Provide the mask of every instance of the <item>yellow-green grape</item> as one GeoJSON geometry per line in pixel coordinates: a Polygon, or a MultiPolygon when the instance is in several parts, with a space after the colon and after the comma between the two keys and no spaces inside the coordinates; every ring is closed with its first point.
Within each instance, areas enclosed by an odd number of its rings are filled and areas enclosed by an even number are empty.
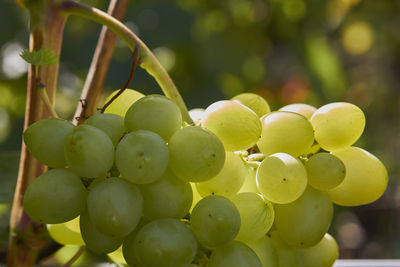
{"type": "Polygon", "coordinates": [[[246,243],[257,255],[261,262],[263,267],[279,267],[278,263],[279,263],[277,252],[275,247],[271,238],[267,236],[263,236],[257,240],[250,242],[246,242],[246,243]]]}
{"type": "Polygon", "coordinates": [[[308,161],[305,162],[305,166],[307,171],[308,179],[308,183],[315,188],[321,190],[328,190],[333,188],[339,185],[343,180],[345,176],[346,172],[345,166],[341,160],[335,156],[331,154],[325,152],[316,154],[310,157],[308,161]]]}
{"type": "Polygon", "coordinates": [[[66,222],[73,219],[79,215],[86,206],[87,192],[79,177],[68,169],[53,169],[46,172],[34,180],[28,187],[24,195],[23,203],[25,212],[34,220],[41,223],[50,224],[54,224],[66,222]]]}
{"type": "Polygon", "coordinates": [[[171,138],[168,145],[170,154],[170,169],[179,177],[190,182],[197,182],[209,180],[220,172],[223,167],[225,160],[225,153],[223,145],[216,135],[209,131],[204,129],[199,126],[188,126],[177,131],[171,138]]]}
{"type": "Polygon", "coordinates": [[[311,122],[314,128],[316,141],[318,142],[323,149],[330,151],[340,150],[348,147],[355,143],[361,135],[365,126],[365,117],[363,111],[354,104],[342,102],[338,102],[325,105],[319,108],[313,115],[311,119],[311,122]]]}
{"type": "Polygon", "coordinates": [[[256,174],[258,167],[253,166],[255,165],[258,166],[262,163],[258,162],[252,162],[252,165],[246,165],[247,173],[247,174],[245,177],[244,182],[241,188],[238,193],[249,192],[260,193],[257,187],[256,178],[256,174]]]}
{"type": "Polygon", "coordinates": [[[168,218],[163,218],[151,222],[142,227],[137,234],[134,240],[134,253],[140,264],[145,266],[164,267],[181,267],[188,266],[193,260],[197,251],[197,242],[191,230],[182,222],[176,219],[168,218]]]}
{"type": "Polygon", "coordinates": [[[259,119],[256,113],[239,102],[225,100],[214,103],[207,108],[203,117],[202,126],[208,129],[219,137],[227,151],[232,151],[245,150],[256,144],[260,137],[262,127],[259,119]]]}
{"type": "Polygon", "coordinates": [[[270,236],[277,253],[278,259],[278,266],[281,267],[305,267],[304,264],[304,257],[303,250],[298,248],[292,247],[288,245],[282,240],[277,231],[272,231],[269,233],[269,237],[270,236]]]}
{"type": "MultiPolygon", "coordinates": [[[[105,113],[111,113],[124,117],[126,113],[131,106],[131,105],[144,96],[143,94],[135,90],[131,89],[126,89],[123,93],[116,98],[105,110],[105,113]]],[[[115,95],[121,90],[119,89],[117,90],[116,90],[108,96],[105,102],[106,103],[115,95]]]]}
{"type": "Polygon", "coordinates": [[[189,114],[195,124],[196,125],[200,125],[204,115],[205,110],[201,108],[194,108],[196,109],[189,110],[189,114]]]}
{"type": "Polygon", "coordinates": [[[310,149],[305,153],[305,155],[316,154],[321,148],[319,144],[315,142],[314,142],[310,149]]]}
{"type": "Polygon", "coordinates": [[[87,248],[93,252],[101,254],[110,253],[114,251],[120,247],[123,241],[124,236],[114,237],[104,234],[97,230],[90,220],[87,210],[81,213],[80,220],[80,228],[83,240],[84,240],[87,248]]]}
{"type": "Polygon", "coordinates": [[[87,203],[87,209],[89,214],[90,220],[97,230],[106,235],[113,236],[125,236],[131,232],[135,228],[139,221],[142,214],[143,201],[142,194],[136,186],[116,177],[112,177],[105,180],[92,188],[89,193],[87,203]]]}
{"type": "Polygon", "coordinates": [[[63,119],[54,118],[50,118],[38,121],[29,126],[24,133],[24,142],[27,148],[32,155],[41,162],[50,167],[57,168],[65,167],[66,163],[64,156],[64,142],[67,135],[74,127],[72,123],[63,119]]]}
{"type": "Polygon", "coordinates": [[[257,267],[262,267],[262,264],[256,253],[253,250],[243,243],[238,241],[233,241],[229,243],[221,246],[220,246],[213,250],[211,256],[209,260],[209,267],[242,267],[246,266],[257,267]]]}
{"type": "Polygon", "coordinates": [[[331,267],[338,258],[339,254],[339,249],[338,245],[335,240],[331,235],[327,233],[324,236],[322,240],[314,246],[309,248],[304,249],[303,254],[304,252],[304,267],[331,267]]]}
{"type": "Polygon", "coordinates": [[[67,228],[71,230],[72,231],[81,233],[80,232],[79,220],[80,216],[79,216],[74,219],[66,222],[64,224],[67,228]]]}
{"type": "Polygon", "coordinates": [[[221,195],[229,198],[235,195],[239,190],[242,186],[245,178],[247,174],[247,170],[240,156],[232,152],[227,152],[224,166],[218,175],[209,180],[202,182],[196,184],[197,192],[203,197],[211,195],[221,195]]]}
{"type": "Polygon", "coordinates": [[[346,206],[356,206],[370,203],[376,200],[385,192],[388,182],[388,174],[385,167],[381,161],[369,152],[357,147],[350,147],[346,149],[334,152],[332,154],[340,159],[344,163],[346,170],[346,175],[342,183],[336,187],[328,191],[328,193],[333,202],[339,205],[346,206]]]}
{"type": "Polygon", "coordinates": [[[121,116],[114,114],[109,114],[104,113],[100,114],[96,114],[88,118],[84,123],[85,124],[93,126],[105,132],[110,138],[115,146],[117,145],[120,139],[123,135],[125,131],[124,124],[124,120],[121,116]]]}
{"type": "Polygon", "coordinates": [[[142,217],[135,229],[127,236],[125,238],[122,246],[122,250],[124,258],[128,265],[134,267],[144,267],[139,262],[134,252],[135,240],[136,236],[141,228],[150,222],[148,218],[142,217]]]}
{"type": "Polygon", "coordinates": [[[274,221],[274,209],[271,203],[265,200],[257,193],[248,192],[238,194],[232,198],[232,201],[238,209],[241,219],[241,225],[240,230],[238,234],[235,239],[239,241],[246,242],[244,243],[255,241],[265,235],[271,228],[274,221]]]}
{"type": "Polygon", "coordinates": [[[60,223],[62,224],[49,224],[47,225],[47,229],[49,233],[53,240],[54,240],[58,243],[64,245],[83,245],[85,244],[81,236],[80,232],[76,232],[71,230],[67,227],[66,227],[65,223],[60,223]]]}
{"type": "Polygon", "coordinates": [[[243,93],[238,95],[237,95],[231,99],[237,101],[242,104],[246,106],[252,110],[260,117],[270,112],[271,112],[270,106],[269,105],[265,99],[261,96],[253,93],[243,93]]]}
{"type": "Polygon", "coordinates": [[[256,177],[258,189],[266,199],[274,203],[286,204],[292,202],[301,196],[306,188],[307,184],[307,174],[304,166],[297,158],[285,153],[276,153],[264,159],[261,163],[257,171],[256,177]]]}
{"type": "Polygon", "coordinates": [[[230,242],[236,237],[240,229],[241,221],[239,212],[236,206],[228,199],[222,196],[209,196],[199,201],[192,211],[190,220],[191,224],[191,228],[196,237],[196,238],[201,245],[207,248],[214,248],[230,242]]]}
{"type": "Polygon", "coordinates": [[[327,193],[323,191],[320,191],[308,186],[303,195],[292,203],[286,204],[278,204],[274,206],[275,212],[275,226],[281,238],[289,245],[301,248],[313,246],[317,244],[328,230],[333,216],[333,205],[327,193]]]}
{"type": "Polygon", "coordinates": [[[88,125],[81,125],[76,127],[67,135],[64,146],[65,157],[70,169],[82,177],[88,177],[93,178],[101,176],[107,173],[107,171],[111,169],[114,161],[114,147],[112,142],[108,135],[98,128],[88,125]]]}
{"type": "Polygon", "coordinates": [[[315,112],[317,109],[313,106],[307,104],[299,103],[295,103],[297,104],[293,104],[287,105],[279,109],[279,111],[285,111],[294,112],[304,116],[305,117],[309,120],[310,120],[312,116],[315,112]]]}
{"type": "Polygon", "coordinates": [[[194,183],[190,183],[192,189],[193,195],[193,199],[192,204],[190,209],[190,213],[192,211],[195,206],[202,198],[198,192],[196,186],[196,184],[194,183]]]}
{"type": "Polygon", "coordinates": [[[193,197],[192,189],[189,182],[180,179],[174,175],[168,168],[161,177],[161,178],[150,184],[139,185],[139,188],[143,196],[143,216],[144,216],[152,220],[166,217],[179,219],[183,217],[188,213],[192,203],[193,197]]]}
{"type": "Polygon", "coordinates": [[[296,113],[283,111],[277,111],[268,114],[261,118],[262,126],[262,132],[261,137],[257,144],[258,147],[263,154],[267,156],[276,153],[281,152],[290,154],[296,157],[307,153],[307,152],[311,147],[314,141],[314,135],[311,123],[303,116],[296,113]]]}
{"type": "Polygon", "coordinates": [[[160,178],[167,168],[169,160],[169,156],[168,147],[164,140],[160,136],[153,132],[145,130],[139,130],[125,135],[119,143],[116,149],[116,166],[124,178],[132,183],[141,184],[151,183],[160,178]]]}
{"type": "Polygon", "coordinates": [[[121,245],[118,249],[112,252],[107,254],[108,258],[114,262],[118,263],[119,264],[124,264],[126,265],[127,263],[123,255],[122,247],[121,245]]]}
{"type": "Polygon", "coordinates": [[[128,132],[139,130],[146,130],[155,132],[163,138],[167,143],[170,138],[182,125],[182,117],[181,112],[177,104],[165,96],[159,95],[150,95],[142,98],[137,101],[130,107],[125,116],[125,127],[128,132]]]}

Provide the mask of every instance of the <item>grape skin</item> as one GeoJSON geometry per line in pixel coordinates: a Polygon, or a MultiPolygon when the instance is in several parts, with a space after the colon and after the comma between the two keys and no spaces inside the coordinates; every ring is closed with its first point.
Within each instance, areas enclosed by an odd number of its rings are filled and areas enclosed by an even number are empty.
{"type": "Polygon", "coordinates": [[[114,147],[112,142],[108,135],[98,128],[88,125],[81,125],[76,127],[67,135],[64,146],[64,152],[67,163],[71,170],[78,174],[79,176],[92,178],[99,177],[106,174],[112,167],[114,160],[114,147]]]}
{"type": "Polygon", "coordinates": [[[223,100],[225,101],[219,101],[209,106],[205,111],[202,122],[202,126],[213,132],[222,142],[227,152],[228,151],[232,151],[245,150],[255,145],[260,137],[262,127],[259,118],[255,112],[240,103],[233,101],[223,100]]]}
{"type": "Polygon", "coordinates": [[[46,224],[55,224],[69,221],[77,217],[82,211],[85,208],[87,196],[87,191],[80,179],[77,175],[66,169],[53,169],[46,172],[34,180],[27,189],[24,195],[23,203],[25,212],[34,220],[46,224]]]}
{"type": "Polygon", "coordinates": [[[29,126],[24,133],[24,142],[27,148],[32,155],[41,162],[50,167],[57,168],[65,168],[66,162],[64,155],[64,143],[67,136],[74,127],[72,123],[62,119],[54,118],[49,118],[38,121],[29,126]]]}
{"type": "Polygon", "coordinates": [[[235,205],[228,199],[224,197],[215,195],[217,196],[208,196],[199,201],[192,211],[190,222],[191,222],[191,228],[200,244],[207,248],[215,248],[219,246],[230,242],[236,237],[240,229],[241,221],[239,212],[235,205]]]}
{"type": "Polygon", "coordinates": [[[168,145],[170,154],[170,169],[179,177],[190,182],[199,182],[209,180],[218,174],[223,167],[225,160],[225,153],[224,148],[220,140],[212,133],[198,126],[188,126],[177,131],[171,138],[168,145]]]}
{"type": "Polygon", "coordinates": [[[130,182],[138,184],[144,184],[151,183],[160,178],[167,168],[169,160],[169,154],[167,145],[160,136],[153,132],[145,130],[139,130],[125,135],[119,143],[116,149],[116,165],[122,176],[130,182]]]}

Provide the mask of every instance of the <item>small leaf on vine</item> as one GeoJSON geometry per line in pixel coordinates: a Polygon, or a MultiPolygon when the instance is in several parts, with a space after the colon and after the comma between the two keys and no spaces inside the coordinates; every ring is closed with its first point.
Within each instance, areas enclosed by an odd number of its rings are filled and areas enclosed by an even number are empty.
{"type": "Polygon", "coordinates": [[[39,50],[30,52],[26,50],[25,50],[19,55],[27,62],[35,66],[47,66],[56,64],[59,58],[55,55],[54,51],[43,47],[39,50]]]}

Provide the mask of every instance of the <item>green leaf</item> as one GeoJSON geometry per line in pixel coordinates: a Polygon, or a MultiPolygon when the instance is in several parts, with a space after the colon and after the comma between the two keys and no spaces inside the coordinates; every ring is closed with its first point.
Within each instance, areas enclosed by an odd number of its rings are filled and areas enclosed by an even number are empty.
{"type": "Polygon", "coordinates": [[[55,55],[54,51],[43,47],[39,50],[30,52],[26,50],[21,53],[20,56],[27,62],[35,66],[47,66],[56,64],[58,60],[58,56],[55,55]]]}

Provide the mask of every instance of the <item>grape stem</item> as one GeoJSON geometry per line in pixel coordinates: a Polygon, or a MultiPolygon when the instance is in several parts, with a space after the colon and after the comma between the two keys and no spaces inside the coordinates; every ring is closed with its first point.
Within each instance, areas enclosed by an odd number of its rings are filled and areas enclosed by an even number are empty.
{"type": "Polygon", "coordinates": [[[45,106],[50,114],[53,118],[59,118],[59,117],[56,112],[53,106],[50,101],[47,93],[46,88],[44,84],[40,83],[37,87],[38,92],[45,106]]]}
{"type": "Polygon", "coordinates": [[[187,123],[194,124],[189,114],[186,106],[178,90],[165,69],[146,45],[127,27],[119,21],[101,10],[70,0],[61,2],[59,7],[61,14],[66,16],[71,15],[77,15],[97,22],[106,26],[123,40],[128,46],[132,50],[134,50],[137,44],[139,48],[139,53],[143,61],[140,66],[148,72],[152,76],[153,76],[163,91],[165,95],[175,102],[179,107],[182,113],[183,118],[187,123]]]}
{"type": "Polygon", "coordinates": [[[85,250],[86,247],[85,246],[81,246],[78,250],[71,258],[71,259],[66,262],[63,266],[64,267],[69,267],[82,255],[85,250]]]}
{"type": "MultiPolygon", "coordinates": [[[[99,37],[89,70],[85,82],[81,95],[80,103],[77,106],[74,117],[74,124],[79,125],[83,123],[86,119],[94,114],[96,110],[97,100],[101,93],[112,56],[117,36],[111,31],[107,27],[103,26],[99,37]]],[[[107,13],[121,21],[124,18],[129,0],[110,0],[110,1],[107,13]]]]}
{"type": "Polygon", "coordinates": [[[105,109],[118,97],[127,89],[134,75],[135,71],[137,65],[140,65],[141,61],[140,63],[141,59],[138,56],[138,52],[139,50],[138,45],[136,45],[132,56],[132,64],[130,73],[128,79],[122,88],[106,103],[104,105],[101,109],[100,113],[104,113],[105,109]]]}

